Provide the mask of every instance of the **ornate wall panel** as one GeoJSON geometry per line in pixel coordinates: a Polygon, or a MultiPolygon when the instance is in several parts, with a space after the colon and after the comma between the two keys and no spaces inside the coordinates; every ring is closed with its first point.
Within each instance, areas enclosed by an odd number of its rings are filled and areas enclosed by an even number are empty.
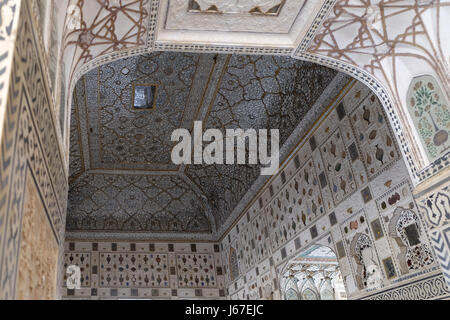
{"type": "Polygon", "coordinates": [[[1,238],[0,261],[0,270],[1,278],[0,297],[12,299],[15,295],[18,264],[18,252],[21,242],[20,232],[23,218],[25,191],[27,172],[31,173],[41,198],[52,233],[57,245],[61,244],[64,236],[65,214],[67,191],[67,181],[55,126],[52,103],[46,79],[43,74],[35,29],[32,23],[27,2],[22,2],[20,17],[15,45],[15,53],[3,129],[1,145],[2,158],[0,171],[3,183],[0,192],[0,234],[1,238]]]}
{"type": "Polygon", "coordinates": [[[168,258],[166,254],[154,254],[150,253],[139,254],[127,253],[123,254],[112,252],[100,254],[100,269],[99,273],[100,281],[99,286],[104,287],[118,287],[122,286],[145,287],[165,288],[169,287],[169,275],[168,258]]]}
{"type": "Polygon", "coordinates": [[[0,40],[1,44],[0,55],[0,135],[3,131],[3,126],[7,100],[11,69],[14,52],[14,44],[16,37],[18,17],[20,10],[20,0],[9,0],[1,3],[0,8],[0,12],[2,16],[2,20],[0,23],[0,40]]]}
{"type": "Polygon", "coordinates": [[[157,299],[225,299],[224,274],[219,245],[214,243],[190,243],[116,242],[76,241],[72,242],[68,240],[65,244],[64,268],[70,265],[76,265],[80,267],[82,274],[82,282],[81,289],[69,290],[66,286],[66,277],[62,280],[61,285],[64,299],[109,299],[132,298],[157,299]]]}
{"type": "Polygon", "coordinates": [[[450,221],[450,198],[449,194],[450,192],[450,188],[447,181],[444,181],[443,185],[438,187],[434,190],[425,193],[421,196],[419,196],[420,202],[420,206],[421,210],[429,228],[444,227],[448,225],[450,221]]]}
{"type": "Polygon", "coordinates": [[[207,288],[216,286],[216,272],[214,264],[214,257],[210,254],[197,254],[177,254],[176,258],[177,260],[178,284],[179,288],[194,288],[203,287],[207,288]]]}
{"type": "Polygon", "coordinates": [[[228,269],[230,273],[230,278],[232,281],[236,279],[239,275],[239,270],[238,261],[235,249],[231,247],[230,249],[228,263],[229,263],[228,268],[228,269]]]}
{"type": "Polygon", "coordinates": [[[349,298],[360,297],[438,270],[435,255],[431,248],[424,224],[413,196],[412,184],[408,177],[406,165],[399,155],[398,147],[388,123],[387,116],[375,95],[363,84],[355,82],[343,91],[300,144],[281,170],[254,200],[235,225],[223,238],[222,243],[225,254],[231,246],[236,249],[241,276],[232,280],[227,276],[228,293],[232,298],[242,291],[243,298],[251,294],[253,281],[257,281],[261,274],[269,273],[275,295],[280,295],[277,286],[279,274],[286,260],[313,244],[322,243],[335,249],[349,298]],[[257,243],[262,244],[269,242],[265,255],[257,254],[255,250],[257,243]],[[268,231],[261,233],[256,226],[260,224],[268,231]]]}

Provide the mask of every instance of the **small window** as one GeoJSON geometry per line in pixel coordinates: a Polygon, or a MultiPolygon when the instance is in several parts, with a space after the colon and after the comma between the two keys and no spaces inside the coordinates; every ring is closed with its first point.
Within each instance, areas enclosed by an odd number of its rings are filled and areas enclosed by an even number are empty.
{"type": "Polygon", "coordinates": [[[157,85],[149,84],[133,84],[133,95],[132,100],[134,109],[144,110],[149,109],[154,109],[156,103],[157,85]]]}

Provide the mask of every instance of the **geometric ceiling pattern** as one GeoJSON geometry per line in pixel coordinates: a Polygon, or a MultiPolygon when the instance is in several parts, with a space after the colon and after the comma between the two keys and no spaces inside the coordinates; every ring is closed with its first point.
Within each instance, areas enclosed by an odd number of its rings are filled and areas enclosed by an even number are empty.
{"type": "Polygon", "coordinates": [[[174,53],[156,53],[149,55],[132,57],[104,65],[86,74],[78,83],[75,89],[72,110],[70,170],[70,186],[67,230],[80,230],[107,231],[197,232],[212,233],[212,228],[205,203],[190,182],[178,175],[179,167],[172,164],[170,156],[174,144],[170,139],[172,131],[192,123],[200,97],[208,79],[204,75],[210,72],[213,61],[211,55],[178,54],[174,53]],[[152,110],[134,109],[133,90],[135,84],[156,86],[155,106],[152,110]]]}
{"type": "Polygon", "coordinates": [[[400,123],[396,129],[412,173],[418,180],[423,180],[434,168],[423,154],[423,150],[414,143],[417,133],[401,123],[409,121],[404,100],[407,84],[413,76],[408,65],[416,65],[416,75],[436,74],[447,93],[450,89],[450,85],[447,42],[441,40],[447,35],[439,30],[445,29],[446,17],[450,4],[449,0],[314,0],[262,0],[240,1],[212,0],[114,0],[102,1],[68,0],[69,4],[66,11],[57,13],[66,16],[63,34],[63,50],[66,63],[64,73],[69,90],[67,96],[69,101],[75,84],[82,75],[102,64],[129,56],[157,51],[200,52],[287,55],[337,68],[353,75],[383,96],[383,103],[387,108],[394,107],[391,117],[400,119],[400,123]]]}
{"type": "MultiPolygon", "coordinates": [[[[214,46],[210,41],[219,37],[232,47],[249,48],[252,53],[265,52],[264,46],[273,47],[265,53],[290,54],[298,42],[323,6],[328,6],[334,0],[262,0],[240,1],[214,0],[104,0],[89,1],[83,0],[69,0],[66,12],[57,13],[66,16],[63,35],[63,49],[65,57],[70,57],[71,63],[66,63],[65,74],[71,89],[80,77],[92,68],[109,61],[116,60],[131,54],[144,54],[155,50],[164,51],[185,49],[189,50],[215,52],[214,46]]],[[[222,50],[227,46],[221,45],[222,50]]]]}
{"type": "Polygon", "coordinates": [[[209,73],[214,61],[211,55],[202,56],[191,54],[158,53],[123,59],[100,67],[89,72],[78,84],[75,90],[75,96],[79,105],[88,108],[78,108],[79,115],[86,119],[86,132],[89,140],[85,151],[88,155],[90,169],[103,169],[118,170],[127,169],[161,171],[177,171],[178,167],[172,164],[169,151],[175,144],[170,138],[173,131],[191,123],[199,107],[198,99],[207,85],[208,78],[203,76],[209,73]],[[156,86],[155,107],[151,110],[133,108],[133,85],[156,86]]]}
{"type": "Polygon", "coordinates": [[[73,96],[70,136],[70,185],[67,224],[67,231],[105,233],[111,236],[133,234],[166,236],[171,238],[210,239],[218,229],[229,223],[230,214],[250,191],[255,181],[260,175],[260,167],[256,165],[175,165],[171,162],[171,152],[174,145],[170,138],[172,131],[181,127],[192,131],[194,120],[202,120],[205,128],[230,129],[280,129],[280,148],[285,143],[338,73],[318,65],[286,57],[157,52],[114,61],[91,70],[77,82],[73,96]],[[134,108],[133,89],[139,86],[154,87],[154,107],[148,109],[134,108]]]}

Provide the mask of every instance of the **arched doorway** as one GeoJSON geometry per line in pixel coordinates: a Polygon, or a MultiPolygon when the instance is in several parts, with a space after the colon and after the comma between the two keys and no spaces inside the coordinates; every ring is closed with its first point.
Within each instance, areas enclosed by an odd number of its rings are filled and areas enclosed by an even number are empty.
{"type": "Polygon", "coordinates": [[[326,246],[315,244],[308,249],[299,254],[298,256],[290,260],[285,267],[285,270],[280,279],[280,286],[282,293],[282,299],[287,300],[346,300],[347,296],[345,289],[337,258],[333,250],[326,246]]]}

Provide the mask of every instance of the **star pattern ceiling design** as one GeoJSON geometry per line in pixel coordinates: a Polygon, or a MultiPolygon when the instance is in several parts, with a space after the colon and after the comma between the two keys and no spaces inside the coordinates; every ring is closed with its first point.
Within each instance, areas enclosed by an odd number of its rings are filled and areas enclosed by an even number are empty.
{"type": "Polygon", "coordinates": [[[181,234],[212,234],[223,224],[259,176],[259,165],[198,165],[178,166],[171,163],[170,155],[174,144],[169,138],[173,130],[179,128],[192,129],[194,119],[203,120],[205,128],[280,129],[280,147],[286,141],[337,74],[337,72],[321,66],[284,57],[204,54],[160,52],[118,60],[90,71],[77,83],[74,94],[72,109],[69,205],[67,231],[168,233],[181,234]],[[149,84],[157,86],[155,109],[145,110],[134,109],[132,95],[133,84],[149,84]]]}

